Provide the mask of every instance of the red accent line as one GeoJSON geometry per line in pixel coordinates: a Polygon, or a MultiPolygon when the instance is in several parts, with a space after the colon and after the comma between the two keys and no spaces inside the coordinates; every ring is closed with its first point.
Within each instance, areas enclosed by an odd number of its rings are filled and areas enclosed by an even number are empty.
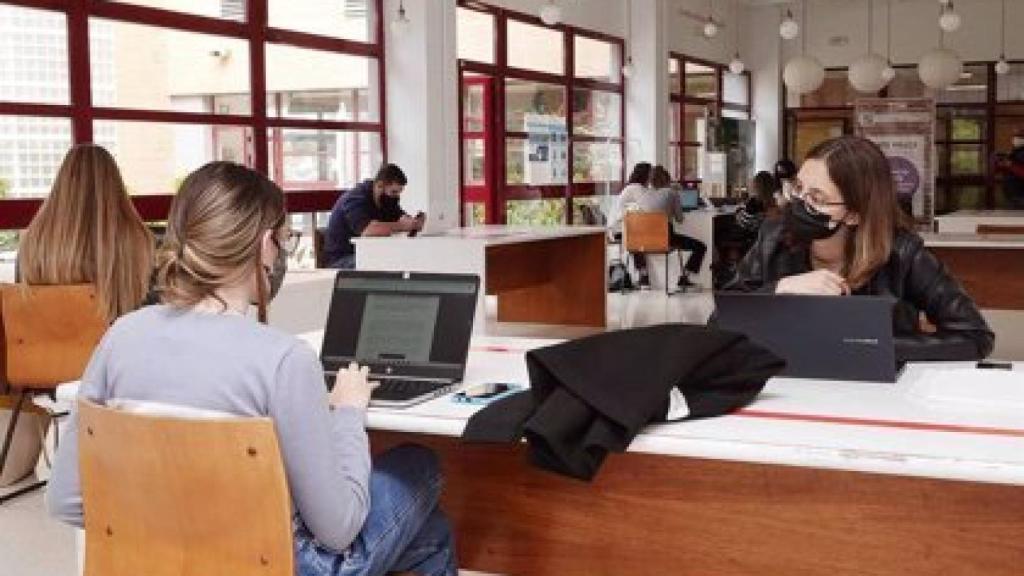
{"type": "Polygon", "coordinates": [[[995,428],[991,427],[915,422],[836,416],[780,412],[751,409],[740,409],[734,415],[756,418],[794,421],[826,423],[901,429],[923,431],[933,431],[1016,437],[1024,438],[1024,429],[995,428]]]}
{"type": "Polygon", "coordinates": [[[527,353],[529,349],[512,348],[503,346],[487,345],[485,346],[474,346],[470,349],[475,352],[483,352],[506,353],[523,354],[527,353]]]}

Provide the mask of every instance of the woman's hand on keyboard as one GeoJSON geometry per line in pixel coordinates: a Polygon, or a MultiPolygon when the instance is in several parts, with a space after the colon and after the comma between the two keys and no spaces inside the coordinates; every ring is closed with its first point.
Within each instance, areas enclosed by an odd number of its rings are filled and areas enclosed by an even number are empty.
{"type": "Polygon", "coordinates": [[[346,368],[339,369],[333,389],[329,394],[329,404],[333,407],[351,407],[361,409],[366,409],[369,403],[372,392],[379,383],[368,381],[369,370],[367,366],[359,366],[353,362],[346,368]]]}

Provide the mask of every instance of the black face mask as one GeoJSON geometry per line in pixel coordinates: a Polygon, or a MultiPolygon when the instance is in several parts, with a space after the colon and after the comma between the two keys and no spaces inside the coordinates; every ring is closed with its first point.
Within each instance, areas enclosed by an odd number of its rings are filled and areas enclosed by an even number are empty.
{"type": "Polygon", "coordinates": [[[399,210],[399,198],[391,196],[387,194],[383,194],[380,199],[380,204],[382,209],[386,210],[393,211],[399,210]]]}
{"type": "Polygon", "coordinates": [[[812,212],[806,202],[800,198],[794,198],[786,205],[784,219],[784,227],[797,241],[804,242],[827,239],[832,236],[843,226],[842,222],[833,221],[828,215],[812,212]]]}

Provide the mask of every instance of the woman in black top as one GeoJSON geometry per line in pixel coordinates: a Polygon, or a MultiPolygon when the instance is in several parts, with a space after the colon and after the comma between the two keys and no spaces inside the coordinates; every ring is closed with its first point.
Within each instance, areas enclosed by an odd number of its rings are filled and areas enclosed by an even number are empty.
{"type": "Polygon", "coordinates": [[[795,180],[792,201],[786,206],[782,220],[765,222],[756,244],[742,260],[733,279],[725,286],[726,290],[767,292],[780,294],[847,295],[890,295],[897,299],[894,317],[898,360],[968,360],[986,357],[994,346],[994,336],[972,299],[927,249],[904,213],[898,207],[889,165],[881,151],[869,140],[847,136],[823,142],[809,153],[795,180]],[[935,329],[921,330],[921,311],[935,329]]]}

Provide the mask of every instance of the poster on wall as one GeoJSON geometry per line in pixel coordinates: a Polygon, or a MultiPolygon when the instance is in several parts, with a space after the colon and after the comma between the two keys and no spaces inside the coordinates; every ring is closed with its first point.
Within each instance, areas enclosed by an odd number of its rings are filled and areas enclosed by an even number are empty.
{"type": "Polygon", "coordinates": [[[524,184],[535,185],[565,184],[568,180],[568,137],[565,117],[542,114],[524,114],[524,127],[527,134],[527,144],[524,151],[525,159],[524,184]]]}
{"type": "Polygon", "coordinates": [[[934,101],[930,99],[858,99],[855,105],[855,130],[857,134],[876,143],[889,160],[898,200],[907,212],[913,216],[922,229],[931,229],[934,216],[935,182],[935,158],[934,135],[935,111],[934,101]]]}

